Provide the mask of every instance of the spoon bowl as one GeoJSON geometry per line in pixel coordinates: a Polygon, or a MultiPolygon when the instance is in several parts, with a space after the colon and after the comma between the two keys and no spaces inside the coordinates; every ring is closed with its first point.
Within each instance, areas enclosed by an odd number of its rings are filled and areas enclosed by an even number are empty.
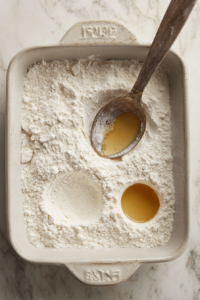
{"type": "Polygon", "coordinates": [[[121,96],[111,101],[101,108],[101,109],[97,114],[93,122],[91,133],[91,142],[93,147],[98,154],[103,157],[111,159],[119,158],[131,151],[138,143],[142,137],[145,131],[146,125],[146,118],[144,110],[141,101],[141,94],[136,91],[133,91],[129,93],[121,96]],[[112,124],[118,115],[119,115],[125,112],[130,112],[138,116],[141,123],[140,130],[136,137],[130,145],[120,152],[110,155],[104,155],[102,151],[102,140],[103,142],[105,128],[112,124]]]}

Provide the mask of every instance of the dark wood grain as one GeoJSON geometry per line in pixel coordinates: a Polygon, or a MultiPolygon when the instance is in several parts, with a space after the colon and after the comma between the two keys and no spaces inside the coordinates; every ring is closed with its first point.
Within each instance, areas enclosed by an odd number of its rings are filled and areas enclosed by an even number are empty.
{"type": "Polygon", "coordinates": [[[172,0],[170,3],[154,39],[146,59],[140,72],[136,82],[132,88],[142,93],[156,69],[159,65],[166,54],[176,39],[189,16],[197,0],[172,0]]]}

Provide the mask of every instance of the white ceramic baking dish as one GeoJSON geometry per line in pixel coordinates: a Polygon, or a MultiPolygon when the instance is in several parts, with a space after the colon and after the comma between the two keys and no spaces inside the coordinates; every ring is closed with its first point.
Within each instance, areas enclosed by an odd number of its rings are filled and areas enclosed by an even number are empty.
{"type": "Polygon", "coordinates": [[[188,154],[188,126],[187,87],[185,67],[180,57],[172,51],[169,52],[162,63],[169,71],[169,75],[172,115],[172,139],[173,171],[175,187],[175,208],[173,232],[168,243],[162,247],[150,248],[83,249],[58,249],[48,248],[38,249],[29,242],[27,238],[23,215],[23,201],[21,187],[21,167],[20,163],[21,149],[21,125],[23,80],[25,72],[30,65],[43,59],[48,61],[64,59],[75,60],[82,58],[88,58],[91,54],[102,59],[135,60],[144,61],[150,46],[139,44],[134,35],[118,22],[106,21],[85,21],[76,24],[69,30],[58,44],[46,47],[36,47],[25,49],[17,54],[10,63],[7,74],[7,119],[6,136],[7,172],[6,176],[7,192],[7,210],[8,230],[11,244],[17,253],[26,260],[37,263],[48,263],[64,265],[81,281],[89,284],[104,285],[117,284],[127,279],[143,262],[163,262],[175,259],[182,254],[187,245],[189,233],[189,221],[188,154]]]}

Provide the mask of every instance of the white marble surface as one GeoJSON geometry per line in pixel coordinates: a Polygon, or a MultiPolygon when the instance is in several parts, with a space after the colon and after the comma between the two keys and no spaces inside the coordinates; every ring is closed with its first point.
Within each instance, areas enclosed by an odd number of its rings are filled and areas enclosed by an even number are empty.
{"type": "Polygon", "coordinates": [[[125,300],[132,299],[158,299],[167,300],[171,299],[194,300],[200,299],[200,150],[200,27],[200,0],[197,4],[174,47],[183,57],[188,66],[189,80],[190,126],[191,160],[191,172],[190,177],[191,191],[191,240],[187,251],[178,259],[169,263],[151,264],[143,264],[133,276],[122,285],[110,287],[95,287],[87,286],[79,282],[71,275],[67,269],[55,266],[33,264],[21,260],[14,252],[9,244],[6,233],[4,163],[4,132],[6,84],[6,71],[10,60],[18,51],[26,47],[38,45],[45,45],[56,43],[64,34],[68,28],[78,21],[85,19],[108,19],[117,20],[123,23],[145,43],[151,42],[162,17],[170,1],[165,0],[47,0],[0,0],[0,116],[0,243],[0,300],[30,300],[61,300],[68,299],[72,300],[87,299],[103,300],[121,299],[125,300]]]}

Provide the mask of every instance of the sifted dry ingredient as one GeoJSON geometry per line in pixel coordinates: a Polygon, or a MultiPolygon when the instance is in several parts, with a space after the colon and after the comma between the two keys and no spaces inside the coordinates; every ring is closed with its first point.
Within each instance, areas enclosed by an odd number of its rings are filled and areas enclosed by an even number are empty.
{"type": "Polygon", "coordinates": [[[169,240],[173,226],[174,199],[173,168],[171,149],[171,113],[169,99],[168,79],[165,71],[160,68],[156,71],[145,91],[143,99],[147,120],[147,126],[145,134],[140,143],[129,153],[119,160],[111,160],[99,157],[92,147],[90,141],[90,133],[92,122],[96,114],[105,103],[129,91],[137,77],[142,65],[135,61],[108,61],[92,60],[68,61],[64,60],[48,62],[43,61],[30,66],[25,75],[24,82],[22,113],[22,190],[24,201],[24,217],[29,241],[37,247],[87,247],[92,248],[115,247],[153,247],[165,244],[169,240]],[[137,182],[143,183],[148,182],[156,188],[159,194],[161,205],[157,215],[150,221],[142,224],[133,222],[126,217],[121,207],[121,196],[127,188],[137,182]]]}

